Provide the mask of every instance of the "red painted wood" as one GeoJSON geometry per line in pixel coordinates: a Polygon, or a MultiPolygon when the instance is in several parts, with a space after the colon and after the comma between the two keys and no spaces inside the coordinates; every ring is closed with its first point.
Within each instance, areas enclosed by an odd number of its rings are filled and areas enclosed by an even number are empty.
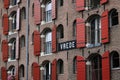
{"type": "Polygon", "coordinates": [[[9,8],[9,5],[10,1],[8,0],[4,0],[4,8],[7,8],[5,9],[9,8]]]}
{"type": "Polygon", "coordinates": [[[34,62],[33,65],[33,80],[41,80],[40,77],[40,69],[39,64],[38,64],[34,62]]]}
{"type": "Polygon", "coordinates": [[[57,60],[55,58],[52,63],[52,69],[51,80],[57,80],[57,60]]]}
{"type": "Polygon", "coordinates": [[[56,4],[56,0],[52,0],[52,19],[56,19],[57,15],[57,11],[56,7],[57,5],[56,4]]]}
{"type": "Polygon", "coordinates": [[[5,14],[3,16],[3,34],[6,35],[8,34],[9,28],[9,21],[8,16],[9,15],[5,14]]]}
{"type": "Polygon", "coordinates": [[[5,67],[2,67],[1,70],[1,74],[2,80],[7,80],[7,75],[8,77],[7,72],[7,71],[5,67]]]}
{"type": "Polygon", "coordinates": [[[3,40],[2,43],[2,58],[4,62],[7,62],[8,60],[8,47],[9,49],[8,45],[8,41],[7,40],[3,40]]]}
{"type": "Polygon", "coordinates": [[[100,3],[101,5],[107,3],[109,1],[107,0],[101,0],[100,3]]]}
{"type": "Polygon", "coordinates": [[[85,0],[76,0],[76,11],[83,11],[85,8],[85,0]]]}
{"type": "Polygon", "coordinates": [[[109,51],[107,51],[103,54],[102,59],[102,80],[110,80],[110,58],[109,51]]]}

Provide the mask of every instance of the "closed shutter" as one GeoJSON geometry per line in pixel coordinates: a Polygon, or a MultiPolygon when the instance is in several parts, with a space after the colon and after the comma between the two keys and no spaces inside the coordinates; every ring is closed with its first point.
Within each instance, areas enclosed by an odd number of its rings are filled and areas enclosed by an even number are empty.
{"type": "Polygon", "coordinates": [[[19,47],[20,49],[19,42],[19,36],[17,34],[16,41],[16,59],[19,59],[19,47]]]}
{"type": "Polygon", "coordinates": [[[38,64],[34,62],[33,65],[33,80],[40,80],[40,68],[38,64]]]}
{"type": "Polygon", "coordinates": [[[100,3],[101,5],[107,3],[109,1],[107,0],[101,0],[100,3]]]}
{"type": "Polygon", "coordinates": [[[101,38],[102,42],[102,43],[106,43],[109,42],[109,29],[108,16],[108,10],[107,10],[103,12],[101,19],[101,31],[102,35],[101,33],[102,40],[101,38]]]}
{"type": "Polygon", "coordinates": [[[56,18],[57,14],[56,16],[57,12],[56,5],[56,0],[52,0],[52,19],[56,19],[56,18]]]}
{"type": "Polygon", "coordinates": [[[57,80],[57,60],[55,58],[52,63],[52,72],[51,79],[53,80],[57,80]]]}
{"type": "Polygon", "coordinates": [[[7,62],[8,58],[8,44],[7,40],[3,40],[2,43],[2,58],[4,62],[7,62]]]}
{"type": "Polygon", "coordinates": [[[84,58],[80,56],[77,56],[77,80],[86,80],[86,63],[84,58]]]}
{"type": "Polygon", "coordinates": [[[7,80],[7,71],[5,67],[2,67],[1,70],[1,74],[2,80],[7,80]]]}
{"type": "Polygon", "coordinates": [[[56,25],[53,25],[52,34],[52,51],[54,54],[57,50],[57,44],[56,31],[56,25]]]}
{"type": "Polygon", "coordinates": [[[83,19],[79,18],[77,18],[76,21],[76,32],[77,44],[76,43],[78,49],[79,48],[85,47],[85,23],[83,19]]]}
{"type": "Polygon", "coordinates": [[[40,54],[41,46],[40,42],[41,43],[40,37],[40,33],[38,31],[34,31],[34,54],[35,56],[39,56],[40,54]]]}
{"type": "Polygon", "coordinates": [[[102,80],[110,80],[110,58],[109,51],[107,51],[103,54],[102,59],[102,80]]]}
{"type": "Polygon", "coordinates": [[[18,7],[17,12],[17,17],[16,26],[16,30],[19,30],[20,28],[19,29],[20,25],[20,9],[18,7]]]}
{"type": "Polygon", "coordinates": [[[83,11],[85,8],[84,9],[85,5],[85,1],[83,0],[76,0],[76,11],[83,11]]]}
{"type": "Polygon", "coordinates": [[[41,5],[39,1],[40,0],[34,0],[34,21],[36,25],[39,24],[40,24],[41,20],[41,5]]]}
{"type": "Polygon", "coordinates": [[[9,5],[10,1],[8,0],[4,0],[4,8],[7,8],[5,9],[9,8],[9,5]]]}
{"type": "Polygon", "coordinates": [[[5,14],[3,16],[3,34],[6,35],[8,34],[9,28],[9,21],[8,16],[9,15],[5,14]]]}

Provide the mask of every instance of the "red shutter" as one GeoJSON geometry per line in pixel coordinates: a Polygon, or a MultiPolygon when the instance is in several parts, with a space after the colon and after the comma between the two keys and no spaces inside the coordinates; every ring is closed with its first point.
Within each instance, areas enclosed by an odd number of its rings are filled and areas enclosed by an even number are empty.
{"type": "Polygon", "coordinates": [[[2,67],[1,70],[1,74],[2,80],[7,80],[7,71],[5,67],[2,67]]]}
{"type": "Polygon", "coordinates": [[[5,9],[9,8],[9,0],[4,0],[4,8],[7,8],[5,9]]]}
{"type": "Polygon", "coordinates": [[[40,24],[41,20],[41,5],[39,1],[40,0],[34,0],[34,20],[35,24],[40,24]]]}
{"type": "Polygon", "coordinates": [[[8,59],[8,44],[7,40],[3,40],[2,43],[2,57],[4,62],[6,62],[8,59]]]}
{"type": "Polygon", "coordinates": [[[52,69],[51,80],[57,80],[57,60],[55,58],[52,63],[52,69]]]}
{"type": "Polygon", "coordinates": [[[57,51],[57,44],[56,31],[56,25],[54,25],[52,31],[52,51],[53,53],[57,51]]]}
{"type": "Polygon", "coordinates": [[[80,56],[77,56],[77,80],[86,80],[86,63],[84,58],[80,56]]]}
{"type": "Polygon", "coordinates": [[[101,33],[102,38],[101,41],[102,39],[102,43],[105,43],[109,42],[109,28],[108,24],[109,26],[108,21],[108,10],[107,10],[103,12],[101,20],[101,31],[102,35],[101,33]]]}
{"type": "Polygon", "coordinates": [[[82,11],[86,8],[84,8],[85,4],[85,1],[83,0],[76,0],[76,11],[82,11]]]}
{"type": "Polygon", "coordinates": [[[8,34],[9,26],[9,21],[8,16],[9,15],[5,14],[3,16],[3,34],[6,35],[8,34]]]}
{"type": "Polygon", "coordinates": [[[56,5],[56,0],[52,0],[52,19],[56,19],[56,15],[57,17],[56,12],[57,14],[56,5]]]}
{"type": "Polygon", "coordinates": [[[40,37],[40,33],[38,31],[34,31],[34,54],[35,56],[39,56],[40,54],[41,46],[40,42],[41,43],[40,37]]]}
{"type": "Polygon", "coordinates": [[[79,18],[77,18],[76,21],[77,27],[76,25],[76,30],[77,44],[77,48],[80,48],[85,47],[85,23],[83,19],[79,18]]]}
{"type": "Polygon", "coordinates": [[[110,58],[109,51],[107,51],[103,54],[102,59],[102,80],[110,80],[110,58]]]}
{"type": "Polygon", "coordinates": [[[33,80],[40,80],[40,68],[38,64],[34,62],[33,65],[33,80]]]}
{"type": "Polygon", "coordinates": [[[107,3],[109,1],[107,0],[101,0],[100,3],[101,5],[107,3]]]}

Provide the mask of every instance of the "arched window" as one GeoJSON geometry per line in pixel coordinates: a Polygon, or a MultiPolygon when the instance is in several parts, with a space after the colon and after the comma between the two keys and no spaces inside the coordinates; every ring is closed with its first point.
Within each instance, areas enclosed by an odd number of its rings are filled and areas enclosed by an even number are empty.
{"type": "Polygon", "coordinates": [[[63,74],[64,72],[64,68],[63,59],[62,61],[61,59],[57,61],[57,68],[58,74],[63,74]]]}
{"type": "Polygon", "coordinates": [[[116,9],[112,9],[110,12],[110,17],[109,15],[110,19],[110,26],[114,26],[119,24],[118,13],[116,9]]]}
{"type": "Polygon", "coordinates": [[[8,70],[10,73],[10,75],[15,76],[15,66],[10,66],[8,70]]]}
{"type": "Polygon", "coordinates": [[[21,47],[25,47],[25,36],[23,34],[21,37],[21,47]]]}
{"type": "Polygon", "coordinates": [[[63,25],[60,24],[57,28],[57,38],[59,39],[64,37],[64,34],[63,25]]]}
{"type": "Polygon", "coordinates": [[[77,36],[76,35],[76,19],[73,23],[73,30],[72,28],[73,32],[73,37],[77,36]]]}
{"type": "Polygon", "coordinates": [[[26,19],[26,11],[24,6],[21,10],[21,19],[26,19]]]}
{"type": "Polygon", "coordinates": [[[45,5],[45,11],[46,17],[45,15],[46,19],[46,22],[52,21],[52,6],[51,1],[48,1],[45,5]]]}
{"type": "Polygon", "coordinates": [[[100,45],[101,39],[101,29],[100,16],[93,16],[90,18],[90,22],[89,20],[90,25],[86,27],[88,27],[88,43],[89,43],[91,47],[98,46],[100,45]]]}
{"type": "Polygon", "coordinates": [[[52,50],[52,33],[51,32],[47,32],[45,35],[45,54],[50,54],[52,50]]]}
{"type": "Polygon", "coordinates": [[[59,7],[63,6],[64,2],[63,0],[58,0],[58,5],[59,7]]]}
{"type": "Polygon", "coordinates": [[[22,79],[24,76],[24,65],[21,65],[20,67],[19,74],[20,80],[22,80],[22,79]]]}
{"type": "Polygon", "coordinates": [[[76,62],[77,64],[76,56],[73,60],[73,74],[76,74],[76,64],[77,66],[76,62]]]}
{"type": "Polygon", "coordinates": [[[114,51],[112,52],[111,53],[111,68],[116,68],[120,67],[119,59],[119,55],[118,52],[114,51]]]}

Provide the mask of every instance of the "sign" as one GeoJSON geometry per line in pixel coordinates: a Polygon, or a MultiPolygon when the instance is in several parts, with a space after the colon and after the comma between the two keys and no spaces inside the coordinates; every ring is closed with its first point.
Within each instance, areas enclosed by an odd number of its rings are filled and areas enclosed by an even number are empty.
{"type": "Polygon", "coordinates": [[[71,49],[75,49],[76,47],[76,41],[74,39],[73,41],[69,41],[60,43],[58,45],[58,51],[68,50],[71,49]]]}

